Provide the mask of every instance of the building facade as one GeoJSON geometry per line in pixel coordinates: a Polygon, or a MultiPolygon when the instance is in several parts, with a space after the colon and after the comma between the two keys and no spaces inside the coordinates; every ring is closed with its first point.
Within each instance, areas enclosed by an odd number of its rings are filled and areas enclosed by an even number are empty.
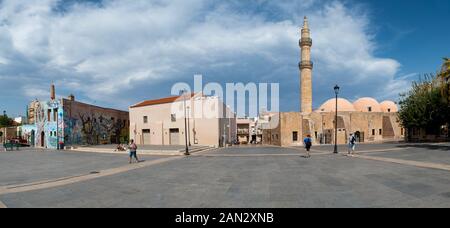
{"type": "Polygon", "coordinates": [[[236,135],[236,115],[217,97],[208,97],[200,93],[184,96],[176,96],[153,100],[144,101],[130,107],[130,137],[135,140],[137,144],[144,145],[185,145],[187,139],[191,145],[196,145],[220,147],[231,144],[237,140],[236,135]],[[184,113],[187,113],[186,126],[184,113]],[[187,133],[184,129],[188,129],[187,133]]]}
{"type": "Polygon", "coordinates": [[[237,121],[237,133],[238,143],[242,145],[249,144],[260,144],[262,141],[262,130],[261,125],[262,121],[258,118],[238,118],[237,121]]]}
{"type": "Polygon", "coordinates": [[[359,142],[373,142],[389,140],[403,140],[405,133],[397,118],[398,109],[397,105],[391,101],[385,101],[381,103],[372,98],[367,97],[359,99],[352,103],[347,100],[342,98],[336,99],[334,98],[327,101],[316,110],[312,109],[312,74],[313,64],[310,57],[312,44],[312,40],[310,36],[310,30],[306,16],[303,27],[301,30],[301,38],[299,43],[301,48],[301,60],[299,64],[300,73],[301,91],[301,99],[300,97],[301,108],[301,112],[291,112],[271,113],[263,114],[265,118],[269,120],[263,131],[263,143],[272,145],[283,146],[298,146],[303,145],[303,139],[310,134],[315,144],[335,144],[335,133],[337,133],[337,144],[346,144],[350,133],[354,134],[359,142]],[[335,129],[336,120],[336,102],[338,107],[337,114],[337,129],[335,129]]]}
{"type": "Polygon", "coordinates": [[[74,96],[72,95],[67,98],[56,99],[53,85],[52,84],[50,101],[34,101],[29,104],[28,109],[28,124],[22,126],[22,134],[23,138],[27,139],[30,145],[37,147],[54,149],[59,148],[59,145],[69,146],[86,145],[112,144],[128,142],[129,138],[129,117],[128,112],[124,111],[95,106],[76,101],[74,96]]]}
{"type": "Polygon", "coordinates": [[[22,133],[22,128],[19,126],[13,126],[11,127],[6,127],[0,128],[0,143],[2,144],[10,140],[16,139],[20,139],[22,133]]]}

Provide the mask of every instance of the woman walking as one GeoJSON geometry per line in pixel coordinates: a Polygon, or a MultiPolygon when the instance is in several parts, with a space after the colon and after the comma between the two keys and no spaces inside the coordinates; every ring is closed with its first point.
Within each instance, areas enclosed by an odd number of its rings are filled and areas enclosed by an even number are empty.
{"type": "Polygon", "coordinates": [[[131,165],[132,161],[133,156],[138,164],[140,161],[137,156],[137,146],[134,141],[135,140],[131,140],[129,147],[128,145],[129,153],[129,162],[131,165]]]}

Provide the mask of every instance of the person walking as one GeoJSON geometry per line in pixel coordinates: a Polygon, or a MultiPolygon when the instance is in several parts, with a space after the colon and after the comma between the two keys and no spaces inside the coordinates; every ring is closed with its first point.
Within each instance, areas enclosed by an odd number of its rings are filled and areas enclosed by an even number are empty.
{"type": "Polygon", "coordinates": [[[310,152],[310,150],[312,146],[312,140],[310,135],[306,135],[308,136],[304,139],[303,143],[304,141],[304,145],[306,150],[306,158],[310,158],[311,157],[310,152]]]}
{"type": "Polygon", "coordinates": [[[356,144],[356,138],[352,132],[349,136],[348,141],[348,155],[350,156],[354,156],[355,152],[356,144]]]}
{"type": "Polygon", "coordinates": [[[132,161],[133,156],[138,164],[140,161],[137,156],[137,146],[134,141],[135,140],[131,140],[130,143],[129,147],[128,145],[129,153],[129,162],[131,165],[132,161]]]}

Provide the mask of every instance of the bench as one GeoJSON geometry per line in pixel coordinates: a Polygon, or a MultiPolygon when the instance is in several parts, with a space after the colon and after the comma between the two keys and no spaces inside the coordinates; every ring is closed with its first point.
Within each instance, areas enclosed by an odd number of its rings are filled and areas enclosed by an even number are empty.
{"type": "Polygon", "coordinates": [[[4,146],[5,151],[8,151],[8,149],[12,151],[13,151],[15,146],[16,150],[19,150],[20,144],[12,143],[3,143],[3,148],[4,146]]]}

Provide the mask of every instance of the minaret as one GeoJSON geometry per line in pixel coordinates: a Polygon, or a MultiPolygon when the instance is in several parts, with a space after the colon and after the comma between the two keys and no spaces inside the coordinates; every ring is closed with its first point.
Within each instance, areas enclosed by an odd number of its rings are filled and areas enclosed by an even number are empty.
{"type": "Polygon", "coordinates": [[[305,17],[303,27],[301,30],[301,38],[299,44],[301,48],[301,60],[299,66],[301,73],[300,77],[301,83],[301,113],[312,113],[312,74],[313,64],[311,60],[311,52],[312,40],[310,37],[310,33],[307,16],[305,17]]]}

